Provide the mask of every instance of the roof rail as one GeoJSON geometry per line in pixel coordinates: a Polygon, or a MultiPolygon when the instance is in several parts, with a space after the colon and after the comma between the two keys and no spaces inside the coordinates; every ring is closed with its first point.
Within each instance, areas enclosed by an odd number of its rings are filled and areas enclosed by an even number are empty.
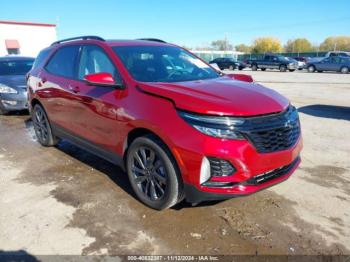
{"type": "Polygon", "coordinates": [[[136,40],[152,41],[155,42],[166,43],[166,41],[160,39],[154,38],[141,38],[136,40]]]}
{"type": "Polygon", "coordinates": [[[51,45],[51,46],[65,42],[67,42],[77,40],[90,40],[88,39],[95,40],[104,41],[106,40],[102,38],[97,36],[78,36],[80,37],[75,37],[64,39],[57,41],[53,42],[51,45]]]}

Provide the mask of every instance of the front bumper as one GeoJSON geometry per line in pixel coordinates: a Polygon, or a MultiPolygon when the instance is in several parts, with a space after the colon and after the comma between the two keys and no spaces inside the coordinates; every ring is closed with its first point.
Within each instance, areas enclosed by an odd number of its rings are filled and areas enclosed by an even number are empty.
{"type": "Polygon", "coordinates": [[[5,110],[8,111],[12,111],[28,109],[27,92],[20,92],[22,93],[14,94],[10,94],[0,93],[0,107],[5,110]]]}
{"type": "Polygon", "coordinates": [[[245,129],[244,124],[240,128],[240,132],[244,134],[246,139],[239,140],[221,139],[205,135],[188,125],[183,125],[178,135],[174,140],[182,143],[175,146],[174,153],[182,173],[184,181],[187,201],[192,202],[214,199],[221,199],[250,194],[280,182],[288,178],[300,163],[299,155],[303,147],[299,121],[294,109],[290,107],[285,112],[262,117],[250,118],[245,129]],[[229,164],[222,164],[210,163],[211,159],[217,159],[229,164]],[[264,175],[269,175],[269,179],[260,180],[264,175]],[[219,169],[224,173],[214,174],[219,169]],[[259,180],[259,183],[252,183],[253,180],[259,180]],[[230,171],[230,163],[234,171],[230,171]],[[279,175],[274,175],[277,171],[279,175]]]}
{"type": "Polygon", "coordinates": [[[217,200],[223,200],[232,198],[237,197],[247,196],[282,182],[288,179],[298,167],[301,161],[300,157],[297,157],[292,163],[279,169],[281,172],[276,172],[272,175],[265,175],[265,180],[262,178],[264,175],[258,176],[256,177],[261,178],[261,182],[259,179],[252,178],[243,182],[237,183],[233,183],[231,190],[236,190],[236,193],[226,193],[222,192],[220,193],[216,192],[216,193],[205,191],[199,190],[196,186],[188,184],[184,184],[184,189],[187,202],[192,203],[199,203],[204,201],[217,200]]]}
{"type": "Polygon", "coordinates": [[[293,70],[298,69],[298,64],[288,64],[287,68],[290,70],[293,70]]]}

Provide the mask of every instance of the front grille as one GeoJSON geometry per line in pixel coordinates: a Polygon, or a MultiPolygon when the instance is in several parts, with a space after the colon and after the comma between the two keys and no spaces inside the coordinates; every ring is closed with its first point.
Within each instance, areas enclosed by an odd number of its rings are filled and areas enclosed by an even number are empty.
{"type": "Polygon", "coordinates": [[[290,171],[296,164],[299,160],[299,157],[298,157],[290,164],[274,170],[267,172],[263,174],[258,175],[246,181],[245,184],[252,185],[259,185],[269,181],[270,180],[277,178],[286,174],[290,172],[290,171]]]}
{"type": "Polygon", "coordinates": [[[296,110],[294,107],[290,106],[287,110],[282,113],[259,117],[255,117],[248,120],[250,123],[250,128],[242,132],[246,136],[248,140],[252,143],[259,153],[269,153],[288,149],[296,143],[300,135],[300,125],[298,115],[296,110]]]}

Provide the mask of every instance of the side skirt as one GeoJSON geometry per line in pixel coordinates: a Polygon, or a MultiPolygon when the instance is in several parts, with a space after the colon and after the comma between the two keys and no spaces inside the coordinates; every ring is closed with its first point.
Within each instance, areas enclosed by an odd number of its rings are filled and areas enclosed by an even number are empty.
{"type": "Polygon", "coordinates": [[[76,146],[81,148],[89,152],[90,153],[102,158],[112,163],[113,164],[120,166],[123,170],[124,171],[126,170],[124,164],[123,157],[119,155],[93,143],[79,136],[75,135],[63,128],[57,125],[53,124],[51,124],[52,130],[54,135],[60,138],[68,140],[68,141],[76,146]]]}

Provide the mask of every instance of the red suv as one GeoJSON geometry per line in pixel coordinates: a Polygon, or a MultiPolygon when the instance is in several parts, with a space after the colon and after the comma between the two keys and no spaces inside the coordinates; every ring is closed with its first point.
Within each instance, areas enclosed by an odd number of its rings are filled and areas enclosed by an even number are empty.
{"type": "Polygon", "coordinates": [[[288,100],[276,92],[260,85],[236,80],[233,76],[220,73],[194,55],[180,47],[155,39],[105,41],[92,35],[55,42],[39,54],[31,71],[28,75],[29,103],[37,139],[44,146],[53,146],[61,139],[65,139],[105,159],[124,167],[127,172],[132,188],[139,199],[148,206],[157,209],[169,208],[185,198],[190,204],[208,200],[223,199],[250,194],[278,183],[287,179],[299,165],[302,143],[298,113],[288,100]]]}

